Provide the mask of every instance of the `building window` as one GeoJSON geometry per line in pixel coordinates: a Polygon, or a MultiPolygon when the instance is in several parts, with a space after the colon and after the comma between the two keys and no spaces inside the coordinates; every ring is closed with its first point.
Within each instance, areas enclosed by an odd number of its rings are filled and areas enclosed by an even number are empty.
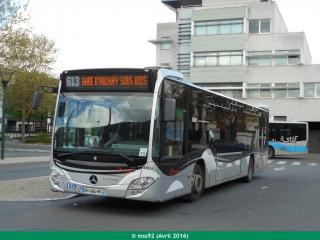
{"type": "Polygon", "coordinates": [[[300,87],[299,83],[291,83],[289,84],[285,83],[281,83],[277,84],[276,82],[275,87],[275,97],[278,98],[295,98],[300,97],[300,92],[299,87],[300,87]],[[299,89],[294,89],[297,88],[299,89]]]}
{"type": "Polygon", "coordinates": [[[300,61],[299,57],[300,51],[298,50],[291,50],[289,51],[275,51],[276,54],[281,54],[281,56],[276,56],[275,59],[275,64],[278,65],[295,65],[300,63],[300,61]]]}
{"type": "Polygon", "coordinates": [[[285,116],[274,116],[274,121],[287,121],[287,117],[285,116]]]}
{"type": "Polygon", "coordinates": [[[209,35],[226,34],[230,34],[243,33],[243,19],[237,19],[235,20],[231,20],[213,21],[199,22],[195,22],[195,35],[199,36],[200,35],[209,35]]]}
{"type": "Polygon", "coordinates": [[[200,67],[209,66],[231,66],[242,65],[242,58],[243,54],[242,51],[237,51],[233,52],[218,52],[198,53],[194,53],[194,66],[200,67]]]}
{"type": "Polygon", "coordinates": [[[248,98],[271,98],[271,84],[248,84],[248,87],[251,88],[257,88],[255,89],[248,89],[248,98]]]}
{"type": "Polygon", "coordinates": [[[272,51],[267,51],[263,52],[248,52],[248,53],[250,56],[248,58],[248,65],[253,66],[268,66],[272,65],[272,57],[267,55],[273,54],[272,53],[272,51]],[[256,56],[251,56],[253,55],[255,55],[256,56]]]}
{"type": "Polygon", "coordinates": [[[170,44],[171,42],[170,37],[162,37],[162,50],[170,50],[170,44]]]}
{"type": "Polygon", "coordinates": [[[320,97],[320,83],[305,83],[304,86],[304,97],[320,97]]]}
{"type": "Polygon", "coordinates": [[[270,33],[270,20],[251,20],[253,21],[249,21],[249,34],[257,34],[270,33]]]}
{"type": "Polygon", "coordinates": [[[242,83],[224,84],[217,84],[207,83],[203,83],[201,84],[195,84],[198,86],[214,91],[214,92],[222,94],[229,97],[236,98],[242,98],[243,89],[242,91],[243,84],[242,83]],[[237,88],[239,89],[236,89],[237,88]]]}

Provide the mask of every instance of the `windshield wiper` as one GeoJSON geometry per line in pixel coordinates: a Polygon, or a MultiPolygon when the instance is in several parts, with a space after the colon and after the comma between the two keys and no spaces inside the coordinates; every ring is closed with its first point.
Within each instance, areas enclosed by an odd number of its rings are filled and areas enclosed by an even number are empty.
{"type": "Polygon", "coordinates": [[[131,166],[135,165],[135,161],[134,159],[127,156],[112,149],[114,148],[111,147],[98,147],[96,148],[108,149],[117,154],[128,160],[129,162],[126,161],[126,164],[130,166],[131,166]]]}

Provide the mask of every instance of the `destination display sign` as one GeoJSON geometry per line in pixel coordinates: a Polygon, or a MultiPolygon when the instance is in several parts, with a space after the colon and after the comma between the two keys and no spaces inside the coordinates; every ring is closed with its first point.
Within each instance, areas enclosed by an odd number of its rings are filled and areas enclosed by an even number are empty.
{"type": "Polygon", "coordinates": [[[149,90],[150,80],[149,74],[145,74],[110,74],[88,75],[84,75],[66,76],[63,80],[63,84],[66,91],[91,91],[89,90],[98,91],[107,91],[111,90],[126,91],[137,91],[141,90],[142,91],[149,90]]]}

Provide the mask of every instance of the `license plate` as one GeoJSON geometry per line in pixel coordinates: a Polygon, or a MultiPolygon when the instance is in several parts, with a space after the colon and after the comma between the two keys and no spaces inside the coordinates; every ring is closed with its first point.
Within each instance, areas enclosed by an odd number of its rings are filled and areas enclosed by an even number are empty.
{"type": "Polygon", "coordinates": [[[82,194],[86,194],[97,195],[106,196],[106,194],[105,190],[101,189],[93,188],[81,188],[81,192],[82,194]]]}

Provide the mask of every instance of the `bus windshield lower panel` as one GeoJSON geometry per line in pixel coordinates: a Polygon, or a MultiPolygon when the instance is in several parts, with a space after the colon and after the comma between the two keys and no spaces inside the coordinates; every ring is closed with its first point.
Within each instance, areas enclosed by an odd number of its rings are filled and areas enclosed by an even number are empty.
{"type": "Polygon", "coordinates": [[[119,167],[123,168],[128,167],[137,167],[142,165],[146,162],[149,142],[150,125],[153,97],[153,93],[115,93],[88,92],[84,93],[65,93],[60,95],[56,117],[55,126],[53,156],[61,164],[69,167],[86,169],[106,169],[113,170],[119,167]],[[95,162],[95,164],[85,164],[89,162],[95,162]]]}

